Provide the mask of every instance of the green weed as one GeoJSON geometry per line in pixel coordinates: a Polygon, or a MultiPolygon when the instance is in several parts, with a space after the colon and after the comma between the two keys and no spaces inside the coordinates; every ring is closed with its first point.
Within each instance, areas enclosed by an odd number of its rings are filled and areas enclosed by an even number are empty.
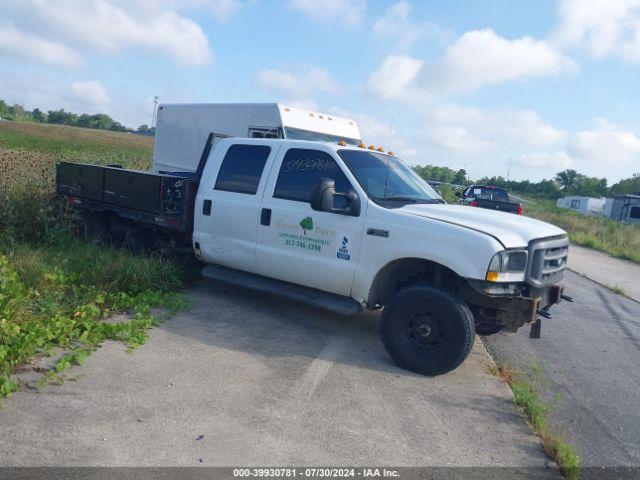
{"type": "Polygon", "coordinates": [[[124,251],[86,242],[71,235],[76,219],[73,210],[54,193],[55,161],[61,159],[91,163],[118,163],[131,168],[144,168],[150,164],[151,140],[133,135],[57,126],[1,122],[0,127],[0,398],[8,396],[20,386],[14,375],[21,366],[59,346],[67,350],[38,381],[37,386],[63,381],[65,371],[74,365],[81,365],[89,354],[107,339],[123,342],[133,351],[147,340],[149,328],[159,321],[151,312],[153,307],[161,307],[173,311],[187,307],[185,300],[177,292],[187,275],[181,261],[157,255],[133,256],[124,251]],[[129,313],[130,320],[115,323],[105,321],[112,313],[129,313]]]}
{"type": "Polygon", "coordinates": [[[580,471],[580,461],[575,448],[566,442],[562,436],[554,432],[549,426],[548,417],[552,410],[557,397],[551,402],[543,400],[544,385],[541,366],[535,363],[530,365],[526,372],[497,363],[496,367],[491,365],[487,371],[503,380],[510,386],[514,396],[514,402],[525,415],[529,424],[533,430],[541,439],[545,450],[549,456],[555,460],[564,476],[571,480],[577,479],[580,471]]]}

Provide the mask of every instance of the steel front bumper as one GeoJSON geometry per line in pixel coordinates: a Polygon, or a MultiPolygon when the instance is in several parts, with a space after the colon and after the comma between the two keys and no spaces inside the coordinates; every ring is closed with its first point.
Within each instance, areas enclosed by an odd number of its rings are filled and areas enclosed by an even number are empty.
{"type": "Polygon", "coordinates": [[[501,324],[506,332],[516,332],[521,326],[532,325],[532,336],[539,337],[540,317],[550,318],[548,311],[551,306],[558,303],[562,300],[564,289],[563,285],[553,285],[541,288],[529,288],[527,293],[515,296],[499,295],[491,295],[482,290],[482,284],[469,285],[461,290],[461,296],[470,306],[474,314],[477,323],[501,324]]]}

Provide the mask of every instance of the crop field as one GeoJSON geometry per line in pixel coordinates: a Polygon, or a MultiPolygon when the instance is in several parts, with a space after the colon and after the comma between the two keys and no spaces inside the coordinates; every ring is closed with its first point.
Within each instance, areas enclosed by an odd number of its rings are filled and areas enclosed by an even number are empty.
{"type": "Polygon", "coordinates": [[[129,168],[145,170],[150,168],[153,146],[153,137],[56,125],[0,121],[0,192],[24,188],[33,193],[41,193],[52,192],[55,185],[55,162],[61,160],[87,163],[108,164],[119,164],[129,168]]]}
{"type": "Polygon", "coordinates": [[[184,277],[183,260],[163,257],[158,254],[135,256],[104,244],[92,243],[72,235],[77,219],[74,213],[54,194],[56,162],[60,160],[104,164],[119,164],[129,168],[148,169],[151,161],[153,138],[136,135],[53,125],[0,121],[0,399],[21,387],[17,374],[26,371],[35,358],[47,355],[56,355],[52,368],[41,375],[36,387],[65,380],[64,371],[74,364],[79,364],[106,339],[122,341],[134,349],[146,340],[148,330],[155,321],[150,307],[184,308],[184,303],[175,292],[181,287],[184,277]],[[103,321],[113,312],[129,313],[129,319],[116,323],[103,321]]]}

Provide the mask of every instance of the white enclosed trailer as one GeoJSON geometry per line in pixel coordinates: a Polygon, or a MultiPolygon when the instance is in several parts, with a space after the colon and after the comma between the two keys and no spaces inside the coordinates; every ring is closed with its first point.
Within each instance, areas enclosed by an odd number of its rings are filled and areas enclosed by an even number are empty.
{"type": "Polygon", "coordinates": [[[253,104],[163,104],[158,107],[153,160],[153,173],[179,172],[183,174],[192,174],[196,172],[204,148],[211,133],[231,137],[254,138],[280,138],[336,142],[340,140],[356,145],[362,141],[357,123],[351,119],[306,110],[275,103],[257,103],[253,104]]]}
{"type": "Polygon", "coordinates": [[[603,215],[605,203],[605,198],[597,198],[581,196],[569,196],[567,197],[558,198],[556,206],[559,208],[567,208],[578,212],[587,216],[599,216],[603,215]]]}

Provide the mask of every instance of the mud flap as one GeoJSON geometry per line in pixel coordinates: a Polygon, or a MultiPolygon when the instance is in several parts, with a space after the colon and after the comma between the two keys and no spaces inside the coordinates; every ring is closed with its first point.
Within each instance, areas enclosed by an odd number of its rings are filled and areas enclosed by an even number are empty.
{"type": "Polygon", "coordinates": [[[542,319],[538,318],[537,319],[531,326],[529,338],[538,339],[541,337],[541,320],[542,319]]]}

